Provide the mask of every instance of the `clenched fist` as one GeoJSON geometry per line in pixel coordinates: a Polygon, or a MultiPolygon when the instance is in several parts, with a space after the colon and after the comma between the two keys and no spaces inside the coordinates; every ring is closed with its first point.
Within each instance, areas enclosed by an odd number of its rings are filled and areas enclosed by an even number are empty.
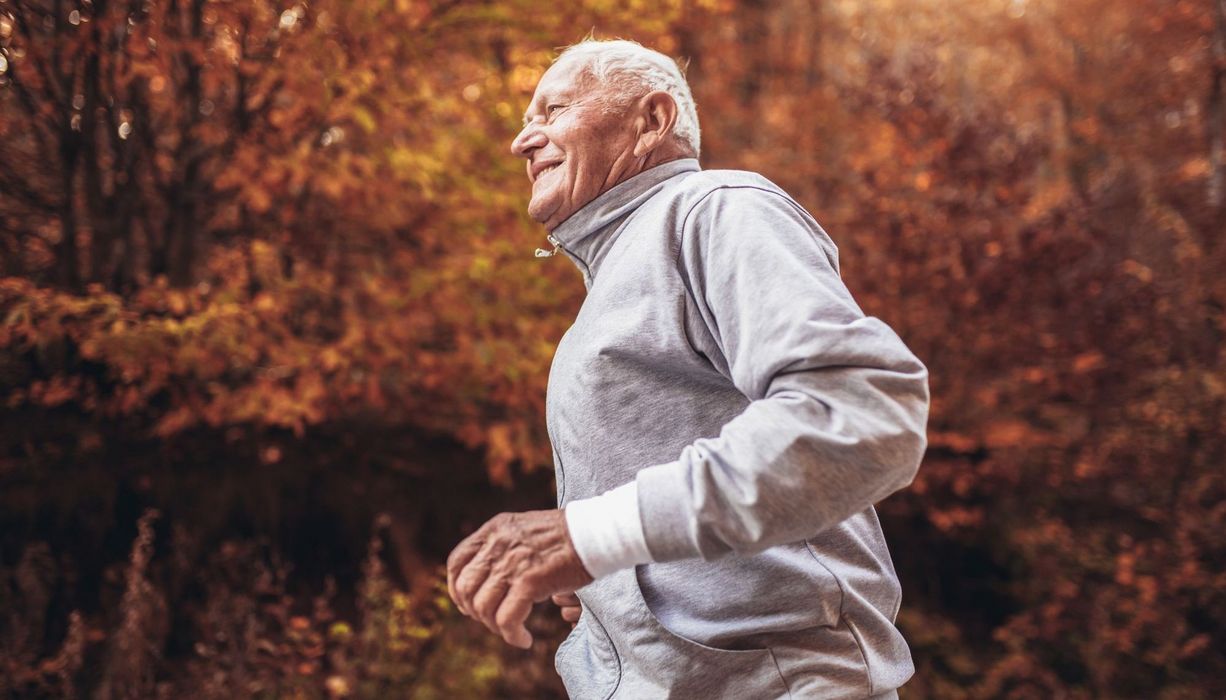
{"type": "Polygon", "coordinates": [[[449,593],[461,612],[482,622],[490,631],[500,635],[510,644],[527,650],[532,644],[532,637],[524,625],[534,603],[546,600],[553,594],[570,593],[594,580],[583,566],[570,539],[562,509],[498,514],[457,545],[449,556],[447,564],[449,593]]]}

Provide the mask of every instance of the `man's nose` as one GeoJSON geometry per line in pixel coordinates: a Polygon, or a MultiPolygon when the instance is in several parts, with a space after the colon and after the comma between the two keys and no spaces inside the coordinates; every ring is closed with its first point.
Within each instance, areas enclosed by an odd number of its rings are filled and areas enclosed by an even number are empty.
{"type": "Polygon", "coordinates": [[[514,155],[530,159],[532,151],[545,145],[547,140],[538,125],[533,123],[529,123],[522,129],[512,142],[511,147],[511,151],[514,155]]]}

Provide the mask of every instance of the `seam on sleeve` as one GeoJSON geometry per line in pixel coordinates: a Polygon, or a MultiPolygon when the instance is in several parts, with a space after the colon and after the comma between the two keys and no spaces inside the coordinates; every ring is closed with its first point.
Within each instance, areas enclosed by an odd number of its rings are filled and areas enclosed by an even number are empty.
{"type": "MultiPolygon", "coordinates": [[[[697,199],[687,210],[681,221],[677,235],[678,244],[673,266],[680,272],[683,282],[692,295],[693,291],[689,278],[682,269],[679,262],[683,251],[687,225],[690,218],[698,207],[715,193],[721,190],[732,190],[741,189],[756,190],[772,195],[781,199],[803,216],[813,220],[819,229],[828,239],[830,235],[823,230],[813,216],[791,197],[785,193],[755,185],[717,185],[697,199]]],[[[837,274],[841,277],[837,257],[837,246],[831,238],[830,243],[835,246],[835,251],[829,251],[823,243],[821,237],[810,231],[825,256],[837,274]]]]}

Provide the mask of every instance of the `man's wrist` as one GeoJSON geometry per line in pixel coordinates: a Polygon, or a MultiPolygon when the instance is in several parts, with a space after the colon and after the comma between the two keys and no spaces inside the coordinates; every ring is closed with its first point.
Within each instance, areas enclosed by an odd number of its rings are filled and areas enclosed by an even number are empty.
{"type": "Polygon", "coordinates": [[[564,508],[569,535],[579,557],[590,574],[597,579],[619,570],[652,561],[651,555],[646,544],[639,513],[636,482],[632,481],[595,497],[573,501],[564,508]]]}

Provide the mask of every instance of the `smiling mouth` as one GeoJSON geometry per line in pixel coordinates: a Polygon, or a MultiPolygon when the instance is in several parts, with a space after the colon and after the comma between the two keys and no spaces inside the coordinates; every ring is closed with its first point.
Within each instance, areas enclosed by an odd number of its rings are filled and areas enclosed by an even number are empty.
{"type": "Polygon", "coordinates": [[[538,180],[545,175],[550,172],[558,168],[562,164],[559,162],[547,166],[538,171],[534,180],[538,180]]]}

